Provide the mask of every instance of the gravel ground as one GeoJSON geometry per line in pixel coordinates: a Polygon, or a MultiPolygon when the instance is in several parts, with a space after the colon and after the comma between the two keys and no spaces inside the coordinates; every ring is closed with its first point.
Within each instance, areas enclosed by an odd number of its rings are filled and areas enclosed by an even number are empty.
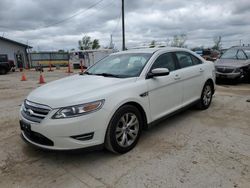
{"type": "MultiPolygon", "coordinates": [[[[12,187],[100,187],[188,187],[223,187],[227,188],[234,187],[250,187],[250,103],[245,101],[250,98],[250,84],[228,85],[218,85],[211,107],[205,111],[190,109],[168,119],[144,132],[136,148],[127,154],[121,155],[115,155],[106,151],[82,152],[47,152],[32,148],[21,140],[18,119],[19,106],[30,91],[38,86],[39,73],[32,71],[26,71],[28,81],[20,82],[21,74],[17,72],[6,75],[0,75],[0,186],[5,188],[12,187]]],[[[57,70],[53,72],[44,72],[46,82],[67,76],[64,70],[57,70]]]]}

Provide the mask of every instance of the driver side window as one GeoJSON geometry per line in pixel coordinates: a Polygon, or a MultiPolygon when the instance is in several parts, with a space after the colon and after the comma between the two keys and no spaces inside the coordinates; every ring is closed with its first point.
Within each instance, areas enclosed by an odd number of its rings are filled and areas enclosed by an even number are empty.
{"type": "Polygon", "coordinates": [[[151,70],[157,68],[167,68],[170,72],[174,70],[176,70],[176,66],[175,62],[171,53],[167,53],[160,55],[156,60],[153,65],[152,64],[151,70]]]}

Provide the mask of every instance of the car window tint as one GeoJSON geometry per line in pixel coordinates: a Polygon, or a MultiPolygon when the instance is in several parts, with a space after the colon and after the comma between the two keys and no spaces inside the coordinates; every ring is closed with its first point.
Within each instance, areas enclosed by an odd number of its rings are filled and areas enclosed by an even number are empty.
{"type": "Polygon", "coordinates": [[[247,59],[247,58],[243,51],[242,50],[238,50],[237,57],[237,58],[242,60],[247,59]]]}
{"type": "Polygon", "coordinates": [[[178,60],[180,67],[183,68],[188,67],[193,65],[192,59],[190,55],[188,53],[182,52],[176,52],[176,56],[178,60]]]}
{"type": "Polygon", "coordinates": [[[196,57],[192,55],[191,56],[193,64],[194,65],[202,64],[202,61],[196,57]]]}
{"type": "Polygon", "coordinates": [[[176,66],[173,58],[171,53],[167,53],[162,55],[161,55],[157,58],[152,67],[151,70],[157,68],[166,68],[170,71],[172,71],[176,69],[176,66]]]}

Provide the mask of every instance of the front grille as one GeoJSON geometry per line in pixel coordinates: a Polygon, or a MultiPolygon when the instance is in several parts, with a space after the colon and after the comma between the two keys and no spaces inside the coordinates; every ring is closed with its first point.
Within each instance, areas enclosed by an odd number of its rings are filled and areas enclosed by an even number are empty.
{"type": "Polygon", "coordinates": [[[216,68],[217,72],[226,73],[232,73],[234,70],[234,68],[226,67],[218,67],[216,68]]]}
{"type": "Polygon", "coordinates": [[[47,116],[51,109],[49,106],[39,104],[31,102],[27,100],[25,100],[23,105],[22,108],[21,113],[24,118],[30,121],[39,123],[47,116]]]}

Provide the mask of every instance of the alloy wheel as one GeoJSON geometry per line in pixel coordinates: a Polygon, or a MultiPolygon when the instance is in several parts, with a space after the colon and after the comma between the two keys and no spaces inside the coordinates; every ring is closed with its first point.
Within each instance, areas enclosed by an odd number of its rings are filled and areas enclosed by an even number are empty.
{"type": "Polygon", "coordinates": [[[118,144],[122,147],[128,147],[132,145],[135,141],[138,135],[139,129],[139,122],[137,116],[133,113],[125,113],[120,119],[117,124],[115,132],[115,136],[118,144]]]}
{"type": "Polygon", "coordinates": [[[203,102],[205,106],[209,105],[211,101],[212,97],[212,93],[211,86],[210,85],[206,85],[203,92],[203,102]]]}

